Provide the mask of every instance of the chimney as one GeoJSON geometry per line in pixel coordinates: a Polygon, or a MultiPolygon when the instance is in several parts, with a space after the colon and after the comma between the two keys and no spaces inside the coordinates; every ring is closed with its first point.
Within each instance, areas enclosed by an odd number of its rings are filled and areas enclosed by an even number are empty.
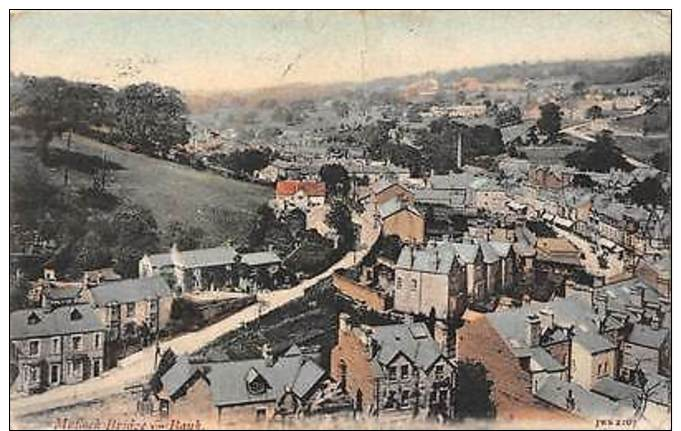
{"type": "Polygon", "coordinates": [[[660,313],[656,312],[652,317],[651,322],[651,329],[655,330],[659,330],[661,326],[661,322],[660,313]]]}
{"type": "Polygon", "coordinates": [[[535,347],[539,346],[540,337],[541,329],[541,323],[539,317],[535,314],[529,314],[526,319],[527,324],[526,331],[526,341],[529,347],[535,347]]]}
{"type": "Polygon", "coordinates": [[[273,366],[274,362],[274,359],[270,345],[267,343],[262,346],[262,356],[265,361],[265,366],[269,367],[273,366]]]}
{"type": "Polygon", "coordinates": [[[339,313],[338,318],[338,327],[339,333],[346,332],[350,330],[351,328],[350,316],[346,313],[339,313]]]}
{"type": "Polygon", "coordinates": [[[539,317],[541,324],[541,329],[548,328],[554,329],[555,324],[555,316],[553,310],[549,308],[545,308],[539,311],[539,317]]]}
{"type": "Polygon", "coordinates": [[[435,270],[438,271],[440,264],[440,260],[439,251],[436,247],[435,252],[435,270]]]}
{"type": "Polygon", "coordinates": [[[414,323],[414,319],[413,315],[409,314],[405,314],[403,321],[405,325],[406,324],[410,325],[414,323]]]}
{"type": "Polygon", "coordinates": [[[462,167],[462,134],[459,130],[458,136],[457,147],[457,166],[460,170],[462,167]]]}
{"type": "Polygon", "coordinates": [[[43,278],[48,281],[56,281],[56,273],[54,269],[52,268],[44,268],[43,278]]]}
{"type": "Polygon", "coordinates": [[[575,405],[575,399],[573,395],[572,389],[568,389],[568,392],[566,398],[566,402],[567,410],[570,411],[574,411],[576,406],[575,405]]]}

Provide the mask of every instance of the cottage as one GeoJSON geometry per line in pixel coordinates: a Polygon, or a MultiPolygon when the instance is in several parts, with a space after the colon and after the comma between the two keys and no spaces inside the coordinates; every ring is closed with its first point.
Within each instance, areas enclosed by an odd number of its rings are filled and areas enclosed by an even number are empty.
{"type": "Polygon", "coordinates": [[[324,182],[315,181],[283,180],[276,183],[276,195],[274,201],[275,207],[281,210],[285,210],[293,208],[298,208],[306,211],[310,208],[323,205],[326,197],[326,186],[324,182]]]}
{"type": "Polygon", "coordinates": [[[382,224],[382,232],[384,236],[395,235],[399,236],[402,241],[407,243],[418,244],[423,242],[425,237],[425,221],[424,217],[413,205],[408,202],[402,201],[400,197],[395,197],[379,206],[379,213],[382,224]]]}
{"type": "Polygon", "coordinates": [[[424,323],[408,323],[380,326],[354,325],[347,314],[341,313],[339,317],[338,341],[331,353],[331,374],[354,399],[356,409],[377,416],[399,416],[410,417],[419,411],[429,414],[439,414],[450,418],[454,416],[454,398],[456,366],[452,358],[444,353],[443,346],[432,337],[424,323]]]}
{"type": "Polygon", "coordinates": [[[297,415],[303,412],[311,399],[320,388],[326,377],[326,372],[294,344],[278,358],[273,357],[267,345],[263,349],[263,358],[237,361],[213,362],[193,362],[185,357],[178,358],[174,365],[160,377],[160,389],[155,393],[161,404],[174,416],[182,416],[201,417],[216,425],[238,424],[246,422],[271,420],[277,418],[297,415]]]}
{"type": "Polygon", "coordinates": [[[174,295],[163,277],[159,276],[138,278],[105,283],[88,289],[85,294],[94,306],[99,319],[104,323],[107,329],[109,341],[129,340],[140,338],[150,338],[156,335],[166,327],[169,321],[174,295]]]}
{"type": "Polygon", "coordinates": [[[16,311],[10,314],[10,335],[11,349],[10,362],[17,374],[15,385],[19,391],[29,393],[64,384],[74,384],[90,378],[99,376],[104,370],[106,327],[89,304],[80,304],[47,309],[28,309],[16,311]]]}

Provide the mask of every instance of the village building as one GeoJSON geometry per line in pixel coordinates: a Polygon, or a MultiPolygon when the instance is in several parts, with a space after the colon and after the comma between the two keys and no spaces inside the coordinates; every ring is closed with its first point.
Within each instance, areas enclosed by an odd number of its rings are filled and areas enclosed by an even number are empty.
{"type": "Polygon", "coordinates": [[[440,415],[446,418],[454,417],[454,398],[456,379],[456,364],[446,352],[442,343],[433,338],[425,324],[412,322],[381,326],[355,325],[347,314],[341,313],[339,317],[338,340],[331,353],[331,376],[342,385],[354,400],[356,409],[370,415],[412,417],[417,414],[440,415]]]}
{"type": "Polygon", "coordinates": [[[347,269],[340,269],[334,272],[333,276],[333,283],[339,293],[368,308],[378,312],[385,312],[393,308],[393,295],[392,290],[394,282],[394,273],[391,269],[379,264],[372,267],[355,267],[347,269]]]}
{"type": "Polygon", "coordinates": [[[285,210],[297,208],[306,211],[313,207],[320,206],[324,204],[326,197],[326,187],[325,183],[319,181],[297,180],[282,180],[277,182],[274,203],[275,208],[281,210],[285,210]]]}
{"type": "Polygon", "coordinates": [[[20,392],[31,393],[64,384],[75,384],[92,377],[97,377],[104,371],[105,359],[105,343],[106,327],[89,304],[80,304],[53,308],[38,308],[21,310],[10,313],[10,360],[11,368],[16,374],[15,386],[20,392]]]}
{"type": "Polygon", "coordinates": [[[379,206],[378,210],[382,225],[382,234],[386,236],[397,235],[404,243],[418,244],[423,243],[425,236],[425,221],[424,217],[416,207],[396,196],[387,201],[379,206]]]}
{"type": "Polygon", "coordinates": [[[218,425],[241,424],[248,422],[262,422],[284,417],[297,417],[305,412],[316,392],[320,390],[327,373],[294,344],[278,358],[274,358],[268,346],[264,346],[262,358],[233,361],[209,362],[193,361],[186,357],[179,357],[171,367],[160,376],[160,384],[155,393],[161,409],[176,417],[200,417],[211,423],[218,425]]]}
{"type": "Polygon", "coordinates": [[[263,282],[259,279],[263,274],[272,277],[281,269],[282,261],[274,252],[270,251],[239,254],[234,248],[227,246],[181,251],[173,247],[170,253],[146,255],[139,261],[139,274],[142,278],[159,275],[167,279],[173,290],[180,293],[206,290],[211,291],[230,289],[242,290],[251,292],[257,290],[263,282]]]}
{"type": "Polygon", "coordinates": [[[660,295],[671,298],[671,255],[665,255],[664,257],[658,258],[650,256],[641,259],[636,267],[635,275],[647,284],[653,287],[658,291],[660,295]]]}
{"type": "Polygon", "coordinates": [[[556,165],[549,166],[534,166],[530,167],[528,174],[529,183],[534,186],[545,189],[561,189],[569,186],[572,180],[573,172],[556,165]]]}
{"type": "Polygon", "coordinates": [[[369,193],[364,199],[370,199],[375,206],[377,208],[394,198],[398,198],[403,202],[414,204],[415,200],[413,192],[400,183],[383,179],[376,182],[369,186],[369,193]]]}
{"type": "Polygon", "coordinates": [[[106,282],[94,287],[89,288],[84,294],[95,308],[99,319],[103,322],[107,330],[107,341],[132,340],[141,338],[150,340],[164,330],[169,323],[174,294],[162,276],[152,276],[143,278],[106,282]]]}

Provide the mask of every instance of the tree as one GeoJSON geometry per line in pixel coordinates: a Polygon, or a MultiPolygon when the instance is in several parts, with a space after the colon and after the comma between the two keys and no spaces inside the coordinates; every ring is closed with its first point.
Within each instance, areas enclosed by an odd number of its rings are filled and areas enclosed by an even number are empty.
{"type": "Polygon", "coordinates": [[[403,246],[403,244],[399,236],[395,235],[390,235],[386,236],[381,236],[378,242],[378,255],[386,258],[392,261],[397,261],[398,258],[403,246]]]}
{"type": "Polygon", "coordinates": [[[562,113],[559,106],[554,103],[548,103],[540,107],[541,116],[537,122],[537,126],[540,132],[547,136],[550,142],[555,142],[556,139],[561,128],[562,113]]]}
{"type": "Polygon", "coordinates": [[[496,115],[495,120],[495,124],[499,127],[514,125],[520,123],[522,120],[522,113],[519,107],[515,105],[510,105],[498,109],[496,115]]]}
{"type": "Polygon", "coordinates": [[[659,205],[668,208],[671,204],[671,198],[658,177],[650,177],[635,185],[628,191],[624,197],[626,200],[637,205],[644,206],[655,207],[659,205]]]}
{"type": "Polygon", "coordinates": [[[652,165],[657,169],[667,173],[671,172],[671,156],[669,151],[663,151],[659,152],[656,152],[653,156],[651,160],[652,165]]]}
{"type": "Polygon", "coordinates": [[[137,205],[128,204],[119,208],[113,216],[112,228],[117,234],[117,239],[113,253],[115,263],[115,270],[124,277],[137,277],[138,261],[144,254],[157,251],[159,243],[156,220],[150,210],[137,205]]]}
{"type": "Polygon", "coordinates": [[[455,410],[456,417],[461,419],[468,418],[493,418],[496,414],[496,409],[492,397],[492,389],[495,383],[487,378],[487,371],[484,365],[479,362],[460,362],[458,368],[455,401],[456,405],[455,410]]]}
{"type": "Polygon", "coordinates": [[[612,132],[606,130],[600,133],[596,137],[595,142],[589,142],[585,149],[572,152],[565,156],[566,164],[583,171],[608,172],[612,169],[618,169],[629,172],[635,168],[623,157],[621,150],[615,144],[612,132]]]}
{"type": "Polygon", "coordinates": [[[307,222],[307,217],[305,213],[300,209],[296,208],[284,214],[283,220],[287,228],[294,238],[300,236],[298,235],[305,231],[307,222]]]}
{"type": "Polygon", "coordinates": [[[230,153],[224,161],[226,167],[238,173],[250,175],[255,171],[260,170],[268,166],[272,155],[270,150],[248,149],[244,150],[238,150],[230,153]]]}
{"type": "Polygon", "coordinates": [[[334,229],[339,236],[338,246],[338,250],[344,253],[355,248],[357,239],[357,229],[352,220],[351,212],[346,205],[339,201],[334,201],[329,212],[327,213],[326,218],[327,225],[334,229]]]}
{"type": "Polygon", "coordinates": [[[590,176],[583,174],[575,174],[572,179],[572,184],[574,187],[589,188],[596,188],[597,184],[590,176]]]}
{"type": "Polygon", "coordinates": [[[587,119],[595,120],[603,117],[603,112],[602,108],[598,105],[594,105],[587,109],[586,114],[585,114],[587,119]]]}
{"type": "Polygon", "coordinates": [[[127,143],[134,145],[147,155],[166,156],[171,149],[188,141],[189,135],[187,128],[187,108],[178,91],[170,87],[164,87],[153,83],[132,84],[122,90],[116,100],[116,130],[127,143]]]}
{"type": "Polygon", "coordinates": [[[347,171],[341,164],[326,164],[321,167],[320,172],[320,177],[325,183],[330,193],[334,195],[347,196],[350,188],[350,179],[347,171]]]}
{"type": "Polygon", "coordinates": [[[177,246],[179,251],[190,250],[200,248],[204,237],[205,233],[201,228],[177,221],[172,221],[166,229],[165,238],[165,243],[168,247],[177,246]]]}
{"type": "Polygon", "coordinates": [[[586,89],[587,87],[586,83],[585,82],[580,80],[573,83],[572,87],[572,91],[576,94],[578,95],[582,95],[586,89]]]}

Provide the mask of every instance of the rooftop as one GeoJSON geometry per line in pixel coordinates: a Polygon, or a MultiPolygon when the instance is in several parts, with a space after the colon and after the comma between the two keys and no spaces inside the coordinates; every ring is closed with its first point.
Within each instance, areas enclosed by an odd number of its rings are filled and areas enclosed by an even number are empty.
{"type": "Polygon", "coordinates": [[[107,282],[92,288],[90,290],[94,303],[99,306],[104,306],[114,303],[123,303],[138,302],[144,300],[172,296],[172,291],[162,276],[154,276],[145,278],[129,279],[113,282],[107,282]]]}
{"type": "Polygon", "coordinates": [[[15,311],[10,314],[10,339],[36,338],[96,331],[102,331],[106,329],[104,325],[99,319],[91,305],[87,304],[58,307],[52,310],[38,309],[27,309],[15,311]]]}

